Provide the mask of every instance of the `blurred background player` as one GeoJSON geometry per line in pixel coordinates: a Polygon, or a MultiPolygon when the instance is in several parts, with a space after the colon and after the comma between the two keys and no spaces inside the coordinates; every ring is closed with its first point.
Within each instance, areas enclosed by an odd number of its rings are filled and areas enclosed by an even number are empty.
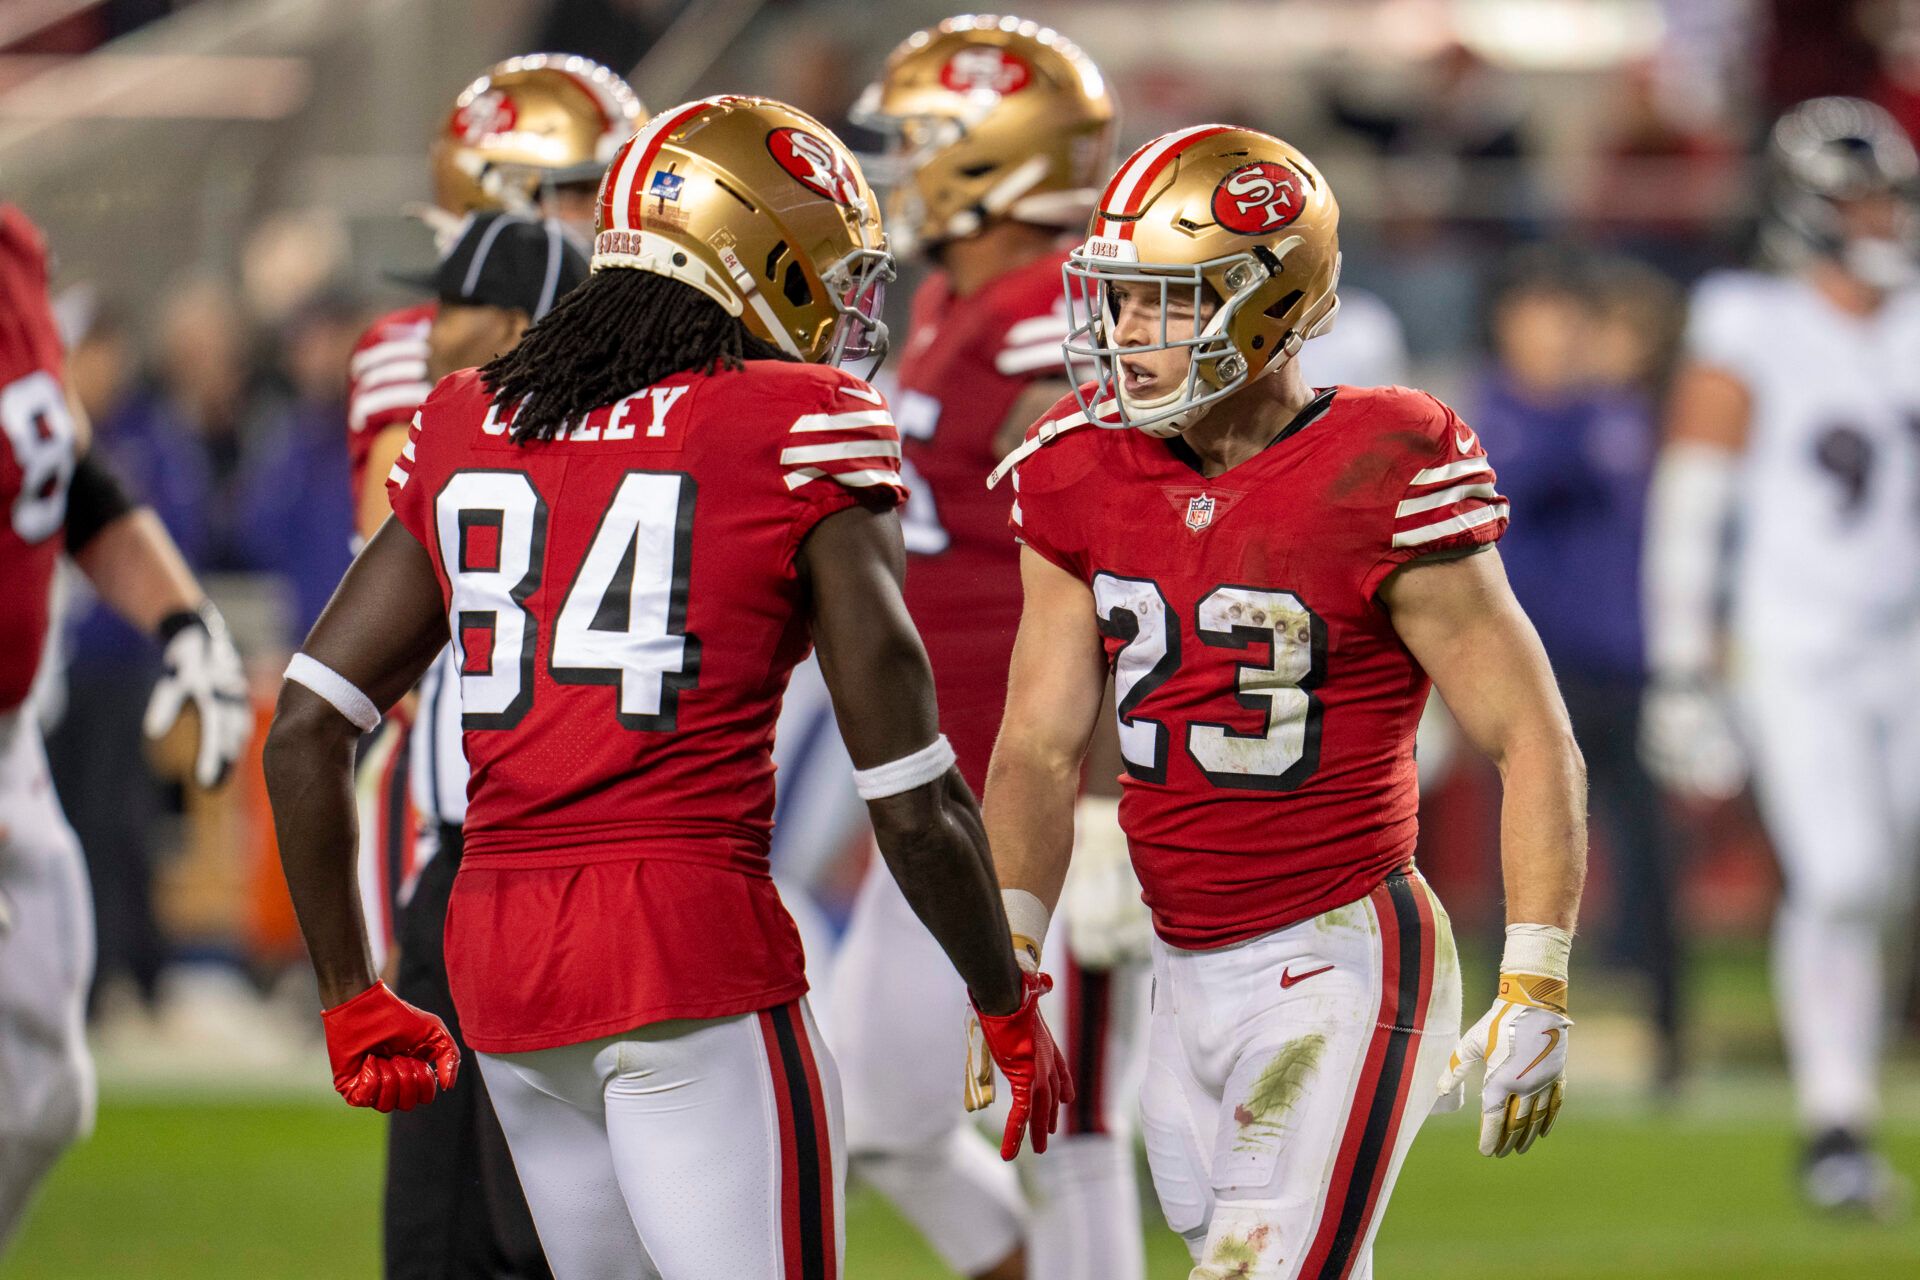
{"type": "Polygon", "coordinates": [[[49,305],[47,251],[38,229],[14,205],[0,203],[0,433],[0,498],[7,520],[0,532],[0,635],[0,1252],[4,1252],[35,1188],[67,1146],[92,1129],[95,1101],[93,1072],[84,1034],[84,1007],[94,960],[94,920],[80,848],[52,790],[33,693],[53,625],[53,582],[59,557],[70,554],[108,606],[164,647],[164,670],[147,706],[143,727],[150,740],[166,737],[189,710],[197,727],[191,779],[202,789],[221,786],[252,733],[246,674],[221,619],[152,511],[132,503],[112,475],[89,452],[90,424],[65,385],[64,353],[49,305]]]}
{"type": "Polygon", "coordinates": [[[994,474],[1013,473],[1010,525],[1021,541],[1022,615],[987,798],[987,817],[1012,932],[1041,938],[1070,867],[1073,795],[1110,672],[1126,772],[1121,817],[1153,914],[1154,1019],[1142,1108],[1150,1171],[1167,1223],[1186,1240],[1197,1279],[1371,1276],[1372,1240],[1409,1145],[1439,1101],[1461,1102],[1467,1068],[1485,1059],[1478,1150],[1488,1157],[1524,1152],[1553,1125],[1566,1065],[1566,962],[1585,869],[1584,784],[1579,754],[1538,639],[1509,592],[1495,551],[1509,512],[1476,434],[1430,394],[1397,388],[1310,388],[1292,358],[1337,307],[1339,210],[1327,181],[1293,146],[1256,131],[1204,124],[1154,138],[1120,166],[1066,269],[1070,358],[1086,359],[1097,375],[1054,405],[994,474]],[[1500,764],[1504,786],[1501,852],[1510,924],[1493,1007],[1458,1041],[1461,975],[1447,916],[1413,864],[1418,802],[1412,744],[1431,679],[1470,740],[1500,764]]]}
{"type": "MultiPolygon", "coordinates": [[[[912,497],[902,516],[909,558],[906,599],[929,652],[945,726],[970,787],[982,789],[1002,708],[1020,601],[1017,547],[1006,534],[1004,497],[987,491],[985,477],[1035,418],[1067,391],[1061,280],[1063,230],[1083,222],[1114,149],[1115,107],[1098,67],[1057,32],[1013,17],[955,17],[905,39],[855,108],[855,119],[890,140],[882,160],[891,242],[934,267],[915,294],[891,405],[902,436],[902,477],[912,497]]],[[[960,1275],[1014,1277],[1024,1274],[1067,1280],[1122,1280],[1142,1274],[1131,1116],[1144,1041],[1147,974],[1115,951],[1112,937],[1088,940],[1107,949],[1098,968],[1080,963],[1065,912],[1054,948],[1063,980],[1044,1006],[1073,1068],[1078,1098],[1048,1156],[1027,1163],[1031,1211],[1023,1212],[1018,1184],[967,1118],[953,1080],[923,1064],[957,1059],[964,1041],[965,991],[881,862],[870,863],[837,960],[829,1032],[848,1084],[848,1134],[855,1173],[882,1192],[960,1275]]],[[[1108,799],[1089,799],[1088,840],[1103,841],[1100,870],[1123,879],[1143,949],[1146,923],[1108,799]]]]}
{"type": "MultiPolygon", "coordinates": [[[[558,220],[584,246],[592,230],[595,193],[609,158],[640,124],[643,108],[627,84],[603,66],[577,56],[534,54],[503,61],[462,90],[431,151],[435,205],[421,211],[443,252],[453,249],[477,211],[498,209],[558,220]]],[[[377,965],[387,971],[393,941],[403,933],[431,944],[431,955],[394,970],[401,995],[447,1019],[458,1035],[440,963],[440,919],[458,858],[429,873],[438,851],[458,848],[469,774],[460,746],[458,683],[445,656],[425,676],[415,702],[385,723],[365,750],[360,776],[361,896],[377,965]],[[408,911],[417,896],[425,914],[408,911]]],[[[462,1085],[459,1104],[399,1119],[391,1126],[384,1233],[388,1280],[443,1274],[449,1235],[481,1253],[473,1266],[502,1256],[511,1274],[545,1274],[533,1233],[477,1076],[462,1085]],[[471,1143],[494,1155],[479,1178],[455,1156],[471,1143]]],[[[389,515],[386,481],[416,411],[438,377],[501,353],[530,318],[543,292],[536,277],[515,306],[501,308],[479,298],[440,321],[441,300],[400,309],[377,320],[355,346],[349,373],[348,445],[359,539],[369,539],[389,515]]]]}
{"type": "Polygon", "coordinates": [[[1772,207],[1762,241],[1779,270],[1720,273],[1697,286],[1652,491],[1647,551],[1648,654],[1654,683],[1645,705],[1645,750],[1658,777],[1685,797],[1724,799],[1738,790],[1750,760],[1756,798],[1784,872],[1785,891],[1774,934],[1774,979],[1805,1140],[1802,1193],[1819,1208],[1887,1211],[1905,1190],[1870,1144],[1880,1105],[1878,1074],[1888,1008],[1888,952],[1910,930],[1920,826],[1920,367],[1920,224],[1914,146],[1883,109],[1853,98],[1822,98],[1786,113],[1771,131],[1772,207]],[[1725,553],[1730,522],[1738,550],[1725,553]]]}
{"type": "Polygon", "coordinates": [[[831,365],[884,352],[880,285],[893,274],[876,202],[847,150],[818,121],[769,100],[722,95],[657,115],[617,153],[603,186],[592,278],[503,359],[443,381],[423,407],[389,479],[396,514],[361,555],[290,670],[267,754],[283,857],[320,981],[337,1087],[356,1105],[412,1107],[450,1085],[455,1062],[437,1022],[374,980],[346,865],[353,815],[339,788],[354,737],[400,695],[450,631],[460,657],[465,745],[474,772],[466,855],[448,908],[448,969],[463,1025],[494,1095],[555,1273],[566,1280],[622,1274],[836,1277],[841,1265],[845,1165],[839,1082],[808,1008],[800,942],[765,873],[773,727],[784,680],[815,634],[884,856],[970,986],[1017,1097],[1006,1138],[1009,1159],[1030,1124],[1040,1150],[1069,1091],[1036,1005],[1047,981],[1016,968],[976,808],[939,728],[931,674],[902,602],[897,435],[876,391],[831,365]]]}

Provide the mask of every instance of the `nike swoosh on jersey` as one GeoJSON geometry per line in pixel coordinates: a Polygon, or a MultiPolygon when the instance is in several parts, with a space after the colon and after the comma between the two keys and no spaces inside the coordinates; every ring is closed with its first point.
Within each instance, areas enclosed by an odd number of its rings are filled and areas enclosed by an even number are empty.
{"type": "Polygon", "coordinates": [[[1301,982],[1329,971],[1336,966],[1329,964],[1321,967],[1297,974],[1292,973],[1289,968],[1284,968],[1280,980],[1281,989],[1287,989],[1301,982]]]}
{"type": "Polygon", "coordinates": [[[1463,454],[1471,452],[1477,444],[1477,435],[1471,430],[1467,430],[1464,437],[1456,434],[1454,441],[1458,450],[1463,454]]]}
{"type": "Polygon", "coordinates": [[[883,398],[879,392],[871,388],[862,388],[849,385],[842,385],[837,389],[843,394],[876,405],[883,404],[883,398]]]}

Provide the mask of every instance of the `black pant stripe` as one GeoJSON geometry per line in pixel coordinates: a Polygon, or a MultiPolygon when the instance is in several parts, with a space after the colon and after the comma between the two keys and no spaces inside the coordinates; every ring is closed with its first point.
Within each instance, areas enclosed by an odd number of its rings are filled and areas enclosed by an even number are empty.
{"type": "Polygon", "coordinates": [[[824,1194],[820,1176],[822,1126],[814,1108],[812,1092],[798,1042],[792,1004],[771,1009],[770,1013],[781,1057],[783,1083],[788,1092],[797,1167],[797,1195],[803,1280],[825,1280],[827,1275],[824,1194]]]}
{"type": "Polygon", "coordinates": [[[1095,1133],[1100,1131],[1103,1088],[1102,1072],[1111,981],[1109,973],[1084,970],[1076,966],[1076,1017],[1073,1073],[1076,1095],[1070,1132],[1095,1133]]]}
{"type": "Polygon", "coordinates": [[[1346,1193],[1336,1234],[1319,1280],[1345,1276],[1368,1225],[1367,1203],[1390,1155],[1386,1139],[1399,1099],[1401,1082],[1408,1069],[1422,975],[1423,938],[1414,887],[1408,875],[1396,874],[1386,881],[1397,927],[1399,960],[1396,1013],[1346,1193]]]}

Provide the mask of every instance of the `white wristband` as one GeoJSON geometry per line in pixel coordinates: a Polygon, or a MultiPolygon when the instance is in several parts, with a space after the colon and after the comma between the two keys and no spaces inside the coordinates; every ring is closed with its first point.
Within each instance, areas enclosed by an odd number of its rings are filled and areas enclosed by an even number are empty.
{"type": "Polygon", "coordinates": [[[1554,926],[1531,924],[1513,924],[1506,927],[1506,940],[1500,969],[1502,973],[1530,974],[1553,978],[1564,984],[1568,978],[1571,937],[1570,931],[1554,926]]]}
{"type": "Polygon", "coordinates": [[[1003,889],[1001,894],[1010,932],[1013,936],[1017,961],[1024,972],[1037,972],[1042,947],[1050,924],[1050,912],[1032,892],[1020,889],[1003,889]]]}
{"type": "Polygon", "coordinates": [[[295,653],[284,674],[285,679],[302,685],[330,704],[346,719],[363,732],[371,732],[380,722],[381,714],[371,700],[357,687],[338,673],[305,653],[295,653]]]}
{"type": "Polygon", "coordinates": [[[866,801],[881,799],[909,791],[940,778],[955,764],[956,756],[946,737],[941,734],[929,745],[907,756],[867,769],[853,771],[853,780],[859,797],[866,801]]]}

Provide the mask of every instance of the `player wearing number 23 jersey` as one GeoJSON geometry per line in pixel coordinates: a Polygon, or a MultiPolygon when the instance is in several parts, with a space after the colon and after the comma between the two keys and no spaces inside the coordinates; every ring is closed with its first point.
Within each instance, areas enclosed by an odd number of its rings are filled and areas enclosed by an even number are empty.
{"type": "Polygon", "coordinates": [[[1480,1150],[1488,1156],[1527,1150],[1554,1122],[1566,1057],[1566,958],[1584,854],[1580,760],[1539,641],[1510,595],[1494,549],[1509,513],[1477,434],[1431,395],[1402,388],[1310,387],[1293,357],[1334,318],[1338,277],[1337,207],[1324,178],[1296,148],[1259,132],[1207,124],[1155,138],[1120,167],[1064,272],[1070,316],[1066,353],[1097,373],[1047,413],[995,473],[1013,475],[1010,527],[1022,545],[1023,610],[985,812],[1013,933],[1041,937],[1072,854],[1063,817],[1109,671],[1124,769],[1119,817],[1153,922],[1154,1000],[1140,1113],[1161,1210],[1192,1251],[1196,1276],[1233,1273],[1254,1280],[1344,1280],[1371,1275],[1371,1246],[1400,1165],[1427,1115],[1485,1059],[1480,1150]],[[1446,914],[1413,865],[1417,815],[1414,739],[1432,678],[1472,740],[1501,759],[1509,804],[1528,815],[1529,840],[1502,853],[1512,924],[1495,1007],[1459,1041],[1461,977],[1446,914]]]}
{"type": "MultiPolygon", "coordinates": [[[[1224,474],[1206,479],[1184,445],[1125,430],[1076,430],[1019,464],[1011,527],[1024,545],[1090,585],[1115,682],[1124,766],[1121,816],[1159,936],[1179,947],[1213,949],[1271,931],[1364,897],[1413,859],[1418,801],[1412,746],[1429,684],[1374,597],[1388,573],[1419,556],[1468,550],[1496,542],[1507,525],[1507,507],[1475,434],[1433,396],[1403,388],[1322,389],[1273,444],[1224,474]]],[[[1086,421],[1075,396],[1067,396],[1042,422],[1086,421]]]]}

